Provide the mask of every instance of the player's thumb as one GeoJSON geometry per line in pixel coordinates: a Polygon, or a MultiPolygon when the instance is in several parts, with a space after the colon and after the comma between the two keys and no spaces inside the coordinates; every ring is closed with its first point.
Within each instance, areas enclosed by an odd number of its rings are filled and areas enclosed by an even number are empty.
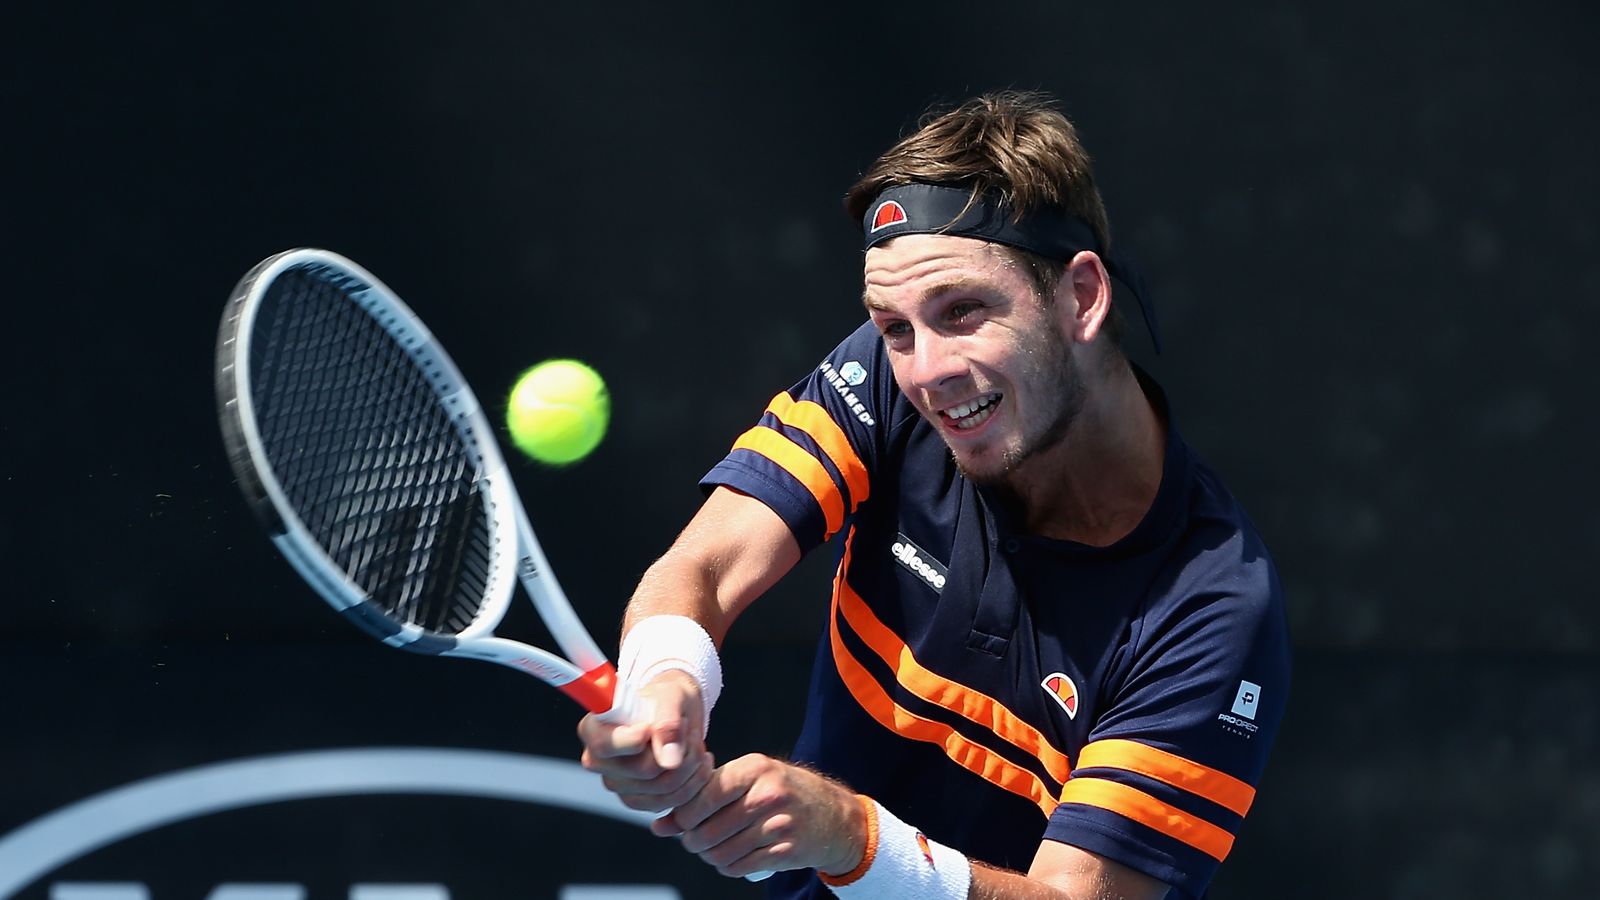
{"type": "Polygon", "coordinates": [[[652,714],[650,718],[652,729],[651,744],[656,763],[663,769],[675,769],[683,763],[686,755],[686,742],[689,738],[688,720],[681,695],[668,691],[668,696],[654,699],[652,714]]]}

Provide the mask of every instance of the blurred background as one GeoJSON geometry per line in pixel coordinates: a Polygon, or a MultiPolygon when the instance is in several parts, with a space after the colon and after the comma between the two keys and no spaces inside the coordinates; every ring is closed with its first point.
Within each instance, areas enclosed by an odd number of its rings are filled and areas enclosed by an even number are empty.
{"type": "MultiPolygon", "coordinates": [[[[1589,338],[1600,324],[1600,27],[1594,6],[1569,0],[1283,4],[886,3],[782,5],[468,3],[70,4],[8,8],[0,34],[0,249],[5,416],[0,416],[0,837],[72,803],[141,779],[243,757],[340,748],[439,747],[575,758],[575,706],[509,669],[393,653],[338,622],[266,543],[235,489],[216,426],[211,367],[221,306],[241,273],[273,251],[311,244],[344,253],[384,278],[437,332],[487,404],[501,401],[519,370],[551,355],[584,358],[609,378],[614,427],[594,457],[560,472],[512,462],[553,566],[608,650],[632,583],[699,504],[696,482],[778,390],[794,382],[860,320],[858,232],[839,207],[843,190],[930,105],[1008,86],[1056,93],[1094,155],[1116,238],[1142,262],[1165,328],[1165,354],[1133,353],[1165,383],[1186,436],[1227,480],[1267,537],[1285,581],[1298,657],[1289,715],[1251,817],[1211,891],[1215,898],[1593,897],[1600,882],[1600,596],[1590,572],[1600,554],[1589,338]],[[424,714],[409,722],[389,712],[396,700],[424,714]]],[[[576,883],[660,883],[686,898],[759,896],[633,827],[504,799],[385,796],[289,802],[175,823],[77,856],[20,887],[21,896],[141,896],[205,898],[220,884],[297,884],[312,897],[344,897],[351,883],[428,883],[455,897],[584,897],[576,883]]],[[[795,734],[831,560],[819,551],[733,631],[713,751],[784,753],[795,734]]]]}

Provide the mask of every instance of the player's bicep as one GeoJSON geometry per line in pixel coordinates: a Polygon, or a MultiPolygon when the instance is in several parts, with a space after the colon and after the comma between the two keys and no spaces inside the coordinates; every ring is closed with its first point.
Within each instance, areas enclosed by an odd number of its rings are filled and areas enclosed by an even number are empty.
{"type": "Polygon", "coordinates": [[[1141,872],[1089,851],[1056,841],[1044,840],[1040,845],[1028,873],[1030,879],[1044,883],[1075,898],[1093,898],[1097,900],[1160,900],[1168,895],[1169,885],[1141,872]]]}

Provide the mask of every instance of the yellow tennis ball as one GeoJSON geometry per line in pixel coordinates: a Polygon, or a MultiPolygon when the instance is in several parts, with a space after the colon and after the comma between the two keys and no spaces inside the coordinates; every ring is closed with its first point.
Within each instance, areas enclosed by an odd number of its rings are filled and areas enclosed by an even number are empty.
{"type": "Polygon", "coordinates": [[[569,359],[558,359],[544,362],[524,372],[514,386],[508,402],[507,417],[510,434],[516,446],[534,460],[553,465],[564,465],[579,461],[595,449],[605,435],[609,419],[610,403],[606,386],[597,372],[582,362],[569,359]]]}

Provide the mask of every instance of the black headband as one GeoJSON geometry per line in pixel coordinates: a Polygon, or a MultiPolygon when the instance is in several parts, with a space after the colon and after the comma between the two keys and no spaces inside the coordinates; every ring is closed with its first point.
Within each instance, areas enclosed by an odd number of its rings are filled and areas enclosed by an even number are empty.
{"type": "Polygon", "coordinates": [[[1157,354],[1161,347],[1155,314],[1140,272],[1128,257],[1105,251],[1088,223],[1067,211],[1051,206],[1036,211],[1018,221],[1005,199],[989,194],[974,195],[971,189],[937,184],[914,183],[889,187],[880,193],[868,208],[862,223],[865,238],[864,251],[890,238],[906,234],[940,234],[969,237],[1023,249],[1054,260],[1069,261],[1078,251],[1089,250],[1098,253],[1110,274],[1124,283],[1135,294],[1157,354]]]}

